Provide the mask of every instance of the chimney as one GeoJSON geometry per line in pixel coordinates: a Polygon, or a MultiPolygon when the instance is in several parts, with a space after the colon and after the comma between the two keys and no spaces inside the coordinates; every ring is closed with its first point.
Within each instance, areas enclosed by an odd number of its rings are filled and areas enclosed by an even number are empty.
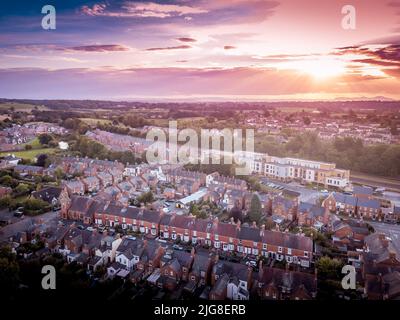
{"type": "Polygon", "coordinates": [[[263,237],[265,233],[265,224],[263,224],[260,229],[260,236],[263,237]]]}
{"type": "Polygon", "coordinates": [[[213,227],[216,228],[217,228],[219,221],[218,217],[215,217],[213,221],[213,227]]]}
{"type": "Polygon", "coordinates": [[[247,288],[249,291],[252,281],[252,275],[253,269],[249,264],[247,272],[247,288]]]}
{"type": "Polygon", "coordinates": [[[263,277],[264,272],[263,263],[262,259],[260,259],[259,264],[259,270],[258,275],[259,281],[261,281],[263,277]]]}
{"type": "Polygon", "coordinates": [[[241,223],[239,219],[238,220],[236,226],[237,226],[237,230],[240,231],[241,227],[241,223]]]}

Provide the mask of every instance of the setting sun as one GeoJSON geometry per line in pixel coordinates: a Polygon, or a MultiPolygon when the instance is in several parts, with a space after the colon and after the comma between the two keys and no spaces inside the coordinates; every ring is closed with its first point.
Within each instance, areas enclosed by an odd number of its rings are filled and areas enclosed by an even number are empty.
{"type": "Polygon", "coordinates": [[[289,67],[294,69],[302,73],[308,74],[315,78],[320,79],[324,79],[341,75],[346,72],[346,67],[345,62],[337,59],[329,58],[319,58],[311,60],[298,61],[290,63],[289,67]]]}

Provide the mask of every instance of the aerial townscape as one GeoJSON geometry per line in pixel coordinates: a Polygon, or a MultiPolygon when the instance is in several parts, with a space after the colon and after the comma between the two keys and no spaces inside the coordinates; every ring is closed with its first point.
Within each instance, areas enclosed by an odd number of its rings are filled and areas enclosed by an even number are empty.
{"type": "MultiPolygon", "coordinates": [[[[297,0],[143,0],[55,1],[46,5],[40,1],[3,1],[0,16],[0,302],[17,302],[17,309],[40,310],[43,314],[55,301],[64,305],[57,312],[79,313],[81,309],[113,311],[113,317],[147,310],[158,319],[215,315],[252,318],[255,311],[264,315],[270,312],[267,306],[279,307],[279,312],[309,315],[308,304],[288,300],[311,300],[313,305],[333,302],[374,306],[369,300],[400,300],[400,1],[355,0],[347,5],[341,1],[297,0]],[[121,303],[122,307],[108,308],[106,302],[121,303]],[[305,313],[290,304],[307,306],[305,313]],[[31,309],[27,304],[37,299],[38,303],[31,309]]],[[[327,304],[333,312],[344,310],[327,304]]]]}
{"type": "MultiPolygon", "coordinates": [[[[87,117],[93,106],[85,106],[85,102],[71,101],[80,112],[57,110],[57,100],[50,103],[40,101],[2,101],[4,137],[19,136],[3,145],[9,151],[2,151],[0,188],[2,256],[13,257],[8,263],[17,263],[9,290],[17,296],[25,293],[17,288],[24,284],[24,270],[29,266],[55,263],[66,282],[74,280],[82,288],[98,288],[106,298],[121,299],[125,298],[234,300],[265,299],[394,299],[400,295],[400,258],[399,254],[400,190],[398,180],[374,175],[365,169],[354,177],[348,168],[338,168],[334,162],[299,159],[289,148],[296,143],[300,133],[286,133],[283,141],[275,138],[284,134],[271,135],[271,143],[288,152],[283,156],[275,156],[262,152],[241,152],[243,160],[251,169],[248,175],[235,175],[235,164],[195,164],[147,163],[145,154],[154,141],[147,140],[145,132],[155,128],[166,131],[165,120],[155,111],[139,103],[124,117],[117,116],[131,105],[114,107],[112,115],[98,102],[96,119],[87,117]],[[341,286],[343,265],[352,265],[357,272],[355,289],[348,291],[341,286]]],[[[301,139],[310,139],[325,148],[325,143],[344,151],[347,144],[361,148],[378,147],[358,138],[335,137],[332,143],[319,138],[316,132],[306,132],[301,139]]],[[[184,115],[177,121],[182,127],[195,126],[211,114],[188,117],[182,106],[170,104],[169,109],[184,115]]],[[[274,105],[249,104],[246,113],[260,120],[257,114],[274,113],[274,105]]],[[[231,104],[232,113],[212,121],[216,129],[241,113],[241,106],[231,104]]],[[[365,122],[374,121],[361,109],[354,121],[365,122]]],[[[399,155],[399,144],[382,145],[399,155]]],[[[315,122],[312,111],[305,109],[300,113],[309,115],[311,123],[315,122]]],[[[318,122],[331,123],[333,115],[325,119],[318,115],[318,122]]],[[[393,164],[398,176],[398,162],[393,164]]],[[[398,118],[398,111],[389,109],[398,118]]],[[[257,129],[255,145],[259,143],[257,129]]],[[[379,157],[370,161],[384,161],[379,157]]]]}

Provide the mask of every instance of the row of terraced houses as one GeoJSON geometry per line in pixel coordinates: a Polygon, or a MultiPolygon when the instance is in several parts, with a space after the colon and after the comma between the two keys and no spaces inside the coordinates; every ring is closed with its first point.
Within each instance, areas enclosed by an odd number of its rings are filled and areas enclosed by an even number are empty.
{"type": "Polygon", "coordinates": [[[93,223],[98,226],[107,226],[114,227],[118,225],[125,229],[140,233],[151,238],[159,237],[166,240],[187,242],[196,245],[203,245],[227,252],[234,252],[245,255],[261,255],[272,258],[298,264],[305,267],[309,267],[313,253],[313,241],[309,237],[282,232],[265,230],[264,225],[260,228],[254,226],[246,226],[232,222],[221,222],[217,218],[199,219],[192,216],[171,214],[166,214],[162,212],[129,206],[123,206],[107,202],[91,201],[84,197],[74,197],[70,206],[64,209],[61,214],[63,218],[80,217],[87,223],[93,223]],[[77,206],[75,202],[84,202],[77,206]]]}

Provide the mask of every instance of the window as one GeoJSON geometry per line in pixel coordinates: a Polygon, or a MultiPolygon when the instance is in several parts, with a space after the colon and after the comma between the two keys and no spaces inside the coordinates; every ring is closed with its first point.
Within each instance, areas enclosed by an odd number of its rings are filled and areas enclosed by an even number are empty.
{"type": "Polygon", "coordinates": [[[306,251],[304,251],[304,257],[308,257],[308,252],[306,251]]]}
{"type": "Polygon", "coordinates": [[[281,253],[282,253],[283,249],[282,247],[278,247],[278,252],[281,253]]]}
{"type": "Polygon", "coordinates": [[[267,250],[267,244],[263,244],[263,250],[267,250]]]}
{"type": "Polygon", "coordinates": [[[287,249],[287,254],[291,255],[292,253],[292,249],[290,248],[287,249]]]}

